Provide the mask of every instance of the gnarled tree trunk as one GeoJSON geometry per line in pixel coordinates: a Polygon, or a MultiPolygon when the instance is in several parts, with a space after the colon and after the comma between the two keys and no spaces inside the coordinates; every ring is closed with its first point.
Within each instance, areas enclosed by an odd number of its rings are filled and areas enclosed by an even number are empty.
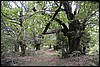
{"type": "Polygon", "coordinates": [[[76,50],[78,50],[82,52],[82,48],[83,48],[80,44],[80,39],[82,36],[84,32],[81,31],[83,30],[81,25],[79,21],[77,20],[75,20],[73,21],[69,24],[69,30],[67,34],[69,45],[69,51],[72,52],[76,50]]]}
{"type": "Polygon", "coordinates": [[[55,14],[51,17],[50,15],[51,19],[49,23],[48,22],[42,34],[50,34],[51,32],[51,34],[55,32],[56,34],[56,32],[57,31],[53,30],[49,32],[46,32],[49,27],[51,22],[54,20],[58,22],[62,27],[63,25],[63,29],[59,30],[62,32],[63,32],[64,36],[68,37],[69,51],[70,52],[72,52],[78,50],[82,52],[82,48],[83,48],[81,44],[80,46],[80,38],[83,36],[84,32],[83,32],[85,29],[86,25],[85,24],[88,19],[88,17],[84,18],[83,17],[83,21],[84,22],[80,23],[78,18],[77,20],[75,19],[74,19],[76,14],[77,14],[80,12],[76,13],[77,12],[77,8],[78,8],[77,6],[75,10],[73,14],[72,12],[72,8],[69,3],[68,1],[60,1],[59,0],[60,4],[58,8],[55,12],[55,14]],[[55,18],[56,14],[57,15],[61,8],[62,5],[64,8],[64,10],[67,16],[67,18],[70,22],[69,23],[69,28],[67,27],[65,23],[64,23],[59,19],[55,18]]]}
{"type": "Polygon", "coordinates": [[[80,44],[80,38],[74,38],[76,37],[70,38],[72,37],[68,38],[69,46],[69,51],[72,52],[76,50],[82,51],[81,50],[82,48],[80,44]]]}

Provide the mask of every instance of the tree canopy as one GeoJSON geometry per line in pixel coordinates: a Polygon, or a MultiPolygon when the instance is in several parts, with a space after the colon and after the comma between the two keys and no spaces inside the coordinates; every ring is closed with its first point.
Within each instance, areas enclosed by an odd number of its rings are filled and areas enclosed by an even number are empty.
{"type": "MultiPolygon", "coordinates": [[[[75,15],[73,20],[69,20],[69,18],[70,17],[66,16],[66,11],[64,10],[64,6],[66,7],[65,5],[60,7],[60,2],[61,1],[1,1],[1,50],[4,52],[8,51],[6,52],[13,51],[14,49],[14,44],[21,40],[24,40],[27,45],[25,46],[28,46],[32,44],[34,44],[34,36],[40,35],[42,39],[42,45],[47,45],[51,44],[55,45],[57,39],[56,34],[44,35],[42,35],[43,32],[47,24],[52,21],[52,23],[49,24],[48,31],[47,33],[53,33],[58,31],[64,27],[63,24],[60,28],[60,23],[57,22],[59,21],[63,21],[63,22],[67,27],[69,29],[68,23],[69,25],[71,21],[79,19],[77,20],[81,21],[79,22],[85,24],[86,27],[85,28],[86,36],[84,33],[83,38],[83,40],[81,37],[81,43],[84,43],[85,46],[87,42],[90,47],[91,46],[88,50],[92,51],[88,53],[91,53],[89,54],[97,52],[99,48],[98,49],[99,43],[99,9],[99,3],[95,1],[68,1],[72,8],[72,11],[73,15],[76,7],[77,9],[76,13],[77,12],[79,11],[79,13],[75,15]],[[59,9],[59,10],[58,14],[54,17],[54,15],[57,9],[59,9]],[[89,43],[86,41],[88,41],[89,38],[89,43]],[[56,18],[54,19],[52,20],[52,18],[56,18]],[[62,9],[57,8],[59,7],[62,9]]],[[[64,2],[66,2],[65,0],[64,2]]]]}

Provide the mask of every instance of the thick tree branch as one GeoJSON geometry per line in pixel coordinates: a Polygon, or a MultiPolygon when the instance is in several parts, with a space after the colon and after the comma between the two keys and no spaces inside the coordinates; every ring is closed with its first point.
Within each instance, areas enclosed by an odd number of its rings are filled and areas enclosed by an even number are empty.
{"type": "Polygon", "coordinates": [[[17,18],[11,18],[7,16],[5,14],[4,15],[2,11],[1,14],[8,19],[13,20],[17,20],[17,18]]]}
{"type": "Polygon", "coordinates": [[[20,23],[12,21],[10,22],[15,23],[19,25],[20,25],[20,23]]]}
{"type": "Polygon", "coordinates": [[[60,5],[56,11],[55,12],[55,13],[51,19],[51,23],[53,21],[55,17],[58,13],[62,5],[62,3],[60,3],[60,5]]]}
{"type": "MultiPolygon", "coordinates": [[[[30,15],[24,16],[24,15],[21,17],[17,18],[13,18],[9,17],[4,14],[3,13],[3,12],[0,13],[6,18],[10,20],[18,20],[22,18],[27,18],[27,19],[31,17],[35,14],[37,13],[37,12],[30,15]]],[[[41,12],[40,10],[39,12],[41,12]]]]}
{"type": "Polygon", "coordinates": [[[55,0],[54,3],[58,6],[59,6],[55,0]]]}
{"type": "Polygon", "coordinates": [[[68,32],[68,27],[60,20],[56,18],[55,17],[55,21],[56,21],[65,28],[62,30],[65,34],[66,33],[68,32]]]}
{"type": "MultiPolygon", "coordinates": [[[[61,30],[63,31],[61,32],[66,33],[68,32],[68,27],[59,19],[55,18],[53,19],[65,28],[61,30]]],[[[41,34],[45,34],[46,33],[47,35],[46,30],[49,28],[45,28],[44,32],[45,31],[46,32],[41,34]]],[[[47,23],[46,27],[49,27],[49,24],[51,23],[47,23]]],[[[48,14],[48,17],[49,15],[51,19],[52,16],[48,14]]],[[[66,34],[64,34],[64,35],[65,35],[66,34]]]]}
{"type": "Polygon", "coordinates": [[[58,13],[61,7],[62,3],[60,3],[60,5],[57,10],[56,10],[54,15],[52,17],[49,23],[48,22],[45,28],[45,29],[42,34],[45,34],[46,30],[47,31],[49,27],[51,22],[53,21],[55,17],[58,13]]]}
{"type": "MultiPolygon", "coordinates": [[[[64,27],[64,29],[60,30],[64,33],[65,37],[68,31],[68,27],[60,20],[56,18],[53,19],[58,22],[58,23],[64,27]]],[[[57,33],[53,31],[55,30],[52,31],[43,33],[41,34],[52,34],[54,32],[55,33],[57,33]]],[[[50,23],[49,22],[46,26],[47,28],[49,25],[50,23]],[[48,25],[48,26],[47,26],[47,25],[48,25]]],[[[44,31],[48,30],[47,29],[46,27],[44,31]]],[[[49,14],[49,16],[50,16],[50,15],[49,14]]]]}
{"type": "Polygon", "coordinates": [[[73,20],[74,16],[72,12],[72,8],[67,1],[63,1],[63,6],[67,16],[68,20],[73,20]]]}
{"type": "Polygon", "coordinates": [[[52,30],[48,32],[43,33],[45,34],[52,34],[56,33],[56,29],[52,30]]]}
{"type": "Polygon", "coordinates": [[[43,34],[53,34],[58,32],[56,31],[61,31],[63,29],[54,29],[50,31],[49,31],[43,34]]]}
{"type": "MultiPolygon", "coordinates": [[[[21,28],[23,23],[23,18],[20,18],[19,20],[20,24],[21,28]]],[[[23,11],[20,11],[20,16],[18,17],[23,17],[23,11]]]]}

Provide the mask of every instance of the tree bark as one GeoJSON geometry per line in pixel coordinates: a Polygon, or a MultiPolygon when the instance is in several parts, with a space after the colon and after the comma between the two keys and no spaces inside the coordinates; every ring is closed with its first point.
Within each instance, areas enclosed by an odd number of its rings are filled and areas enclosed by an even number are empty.
{"type": "Polygon", "coordinates": [[[19,46],[16,42],[15,45],[15,52],[19,52],[19,46]]]}
{"type": "Polygon", "coordinates": [[[21,49],[21,55],[19,56],[25,56],[26,54],[25,50],[26,52],[26,45],[21,41],[19,42],[21,49]]]}
{"type": "Polygon", "coordinates": [[[51,49],[51,43],[49,46],[49,49],[51,49]]]}
{"type": "Polygon", "coordinates": [[[76,50],[79,50],[81,53],[82,49],[82,48],[80,44],[80,38],[72,37],[74,38],[69,37],[68,39],[69,45],[69,51],[72,52],[76,50]]]}
{"type": "Polygon", "coordinates": [[[86,46],[83,46],[83,53],[81,54],[85,55],[86,53],[86,46]]]}
{"type": "Polygon", "coordinates": [[[36,50],[40,50],[40,44],[36,44],[36,50]]]}
{"type": "Polygon", "coordinates": [[[82,48],[83,48],[81,44],[80,46],[80,38],[82,37],[83,33],[81,29],[81,25],[79,21],[77,20],[72,21],[69,25],[69,31],[67,36],[68,36],[69,47],[69,51],[72,52],[76,50],[80,51],[81,52],[82,52],[82,48]]]}
{"type": "MultiPolygon", "coordinates": [[[[85,24],[87,20],[87,17],[82,24],[78,21],[80,20],[76,20],[74,19],[75,15],[75,14],[72,13],[72,9],[68,2],[66,1],[60,1],[60,5],[59,9],[60,9],[62,3],[63,6],[68,19],[68,20],[72,20],[71,21],[69,24],[69,30],[67,27],[64,23],[61,23],[63,22],[58,19],[54,18],[55,16],[56,15],[57,15],[59,10],[57,10],[56,9],[55,13],[51,19],[52,20],[50,21],[55,20],[62,26],[63,26],[63,29],[60,30],[63,32],[64,36],[67,36],[68,37],[69,47],[69,52],[72,52],[76,50],[82,51],[82,46],[80,44],[80,38],[81,38],[83,34],[82,30],[85,30],[85,24]]],[[[50,25],[51,22],[49,22],[46,26],[45,31],[44,29],[43,34],[45,34],[50,25]]]]}

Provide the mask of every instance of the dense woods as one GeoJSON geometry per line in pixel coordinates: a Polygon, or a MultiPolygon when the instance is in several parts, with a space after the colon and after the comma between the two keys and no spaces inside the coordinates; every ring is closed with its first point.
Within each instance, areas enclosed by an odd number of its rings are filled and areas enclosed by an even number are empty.
{"type": "MultiPolygon", "coordinates": [[[[75,57],[88,56],[88,57],[92,56],[97,58],[98,60],[99,50],[99,2],[97,1],[1,1],[1,61],[2,65],[8,65],[12,66],[12,61],[10,58],[10,61],[6,61],[9,59],[7,59],[8,57],[12,58],[13,59],[18,57],[22,57],[22,58],[30,56],[32,56],[32,58],[36,58],[35,55],[37,55],[37,57],[41,57],[43,59],[41,56],[44,53],[40,52],[43,51],[48,54],[49,52],[46,51],[53,51],[58,54],[54,55],[61,58],[70,58],[70,59],[75,57]]],[[[99,61],[94,62],[96,59],[90,64],[90,63],[85,65],[83,64],[85,66],[97,66],[99,65],[99,61]]],[[[16,66],[24,66],[24,64],[20,64],[15,63],[16,66]]],[[[65,64],[67,65],[61,65],[63,66],[71,66],[70,64],[65,64]]],[[[58,66],[62,64],[61,63],[59,64],[53,66],[58,66]]],[[[38,66],[42,66],[46,64],[42,64],[38,66]]],[[[16,61],[18,60],[14,60],[13,64],[16,61]]],[[[54,56],[50,56],[51,58],[54,56]]],[[[30,66],[34,66],[34,63],[33,65],[30,66]]],[[[77,63],[76,66],[78,66],[78,65],[77,63]]],[[[66,61],[69,62],[71,61],[66,61]]],[[[73,66],[74,64],[71,65],[73,66]]],[[[81,64],[79,65],[80,66],[81,66],[81,64]]]]}

